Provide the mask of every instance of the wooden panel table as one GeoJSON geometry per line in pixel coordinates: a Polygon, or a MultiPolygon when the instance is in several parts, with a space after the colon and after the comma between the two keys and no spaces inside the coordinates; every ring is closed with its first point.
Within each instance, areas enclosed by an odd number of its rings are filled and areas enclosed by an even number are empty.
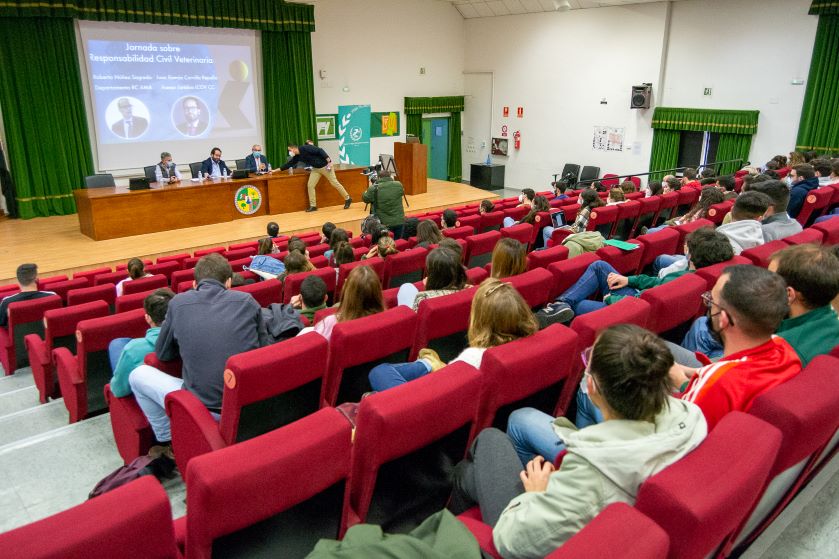
{"type": "MultiPolygon", "coordinates": [[[[129,191],[127,186],[74,190],[81,232],[96,241],[225,222],[239,219],[305,210],[308,205],[306,186],[309,175],[308,171],[297,169],[292,173],[277,171],[268,175],[254,175],[246,179],[227,179],[160,185],[154,182],[149,190],[129,191]],[[247,216],[240,212],[234,202],[237,191],[244,186],[253,186],[260,192],[262,203],[257,211],[247,216]]],[[[363,167],[336,164],[336,175],[355,201],[360,201],[361,195],[367,186],[367,178],[361,174],[363,167]]],[[[323,177],[317,186],[318,205],[322,207],[341,204],[343,200],[336,190],[323,177]]]]}

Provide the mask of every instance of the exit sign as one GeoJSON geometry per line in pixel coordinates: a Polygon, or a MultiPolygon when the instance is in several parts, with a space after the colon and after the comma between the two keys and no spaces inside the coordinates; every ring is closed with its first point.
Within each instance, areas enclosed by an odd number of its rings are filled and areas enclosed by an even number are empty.
{"type": "Polygon", "coordinates": [[[712,88],[708,87],[707,86],[704,90],[703,95],[706,96],[711,96],[712,94],[712,88]]]}

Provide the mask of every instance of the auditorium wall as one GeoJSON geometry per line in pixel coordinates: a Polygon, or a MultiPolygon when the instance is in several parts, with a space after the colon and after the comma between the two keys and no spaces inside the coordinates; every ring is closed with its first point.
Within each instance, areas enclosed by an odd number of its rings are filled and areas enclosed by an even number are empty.
{"type": "MultiPolygon", "coordinates": [[[[752,147],[751,158],[760,164],[776,152],[793,149],[805,87],[790,85],[792,78],[806,80],[818,18],[806,14],[809,0],[685,0],[672,3],[669,23],[666,2],[467,20],[465,71],[491,71],[494,77],[492,135],[499,136],[502,124],[508,124],[510,134],[521,129],[522,150],[495,159],[506,164],[506,182],[509,187],[547,186],[551,174],[558,171],[565,162],[598,165],[602,172],[628,173],[648,169],[652,135],[649,127],[653,110],[629,110],[630,86],[652,81],[655,103],[666,106],[761,110],[759,130],[752,147]],[[594,151],[591,144],[594,126],[624,128],[624,151],[594,151]],[[518,105],[524,108],[524,118],[518,119],[515,112],[518,105]],[[510,106],[510,118],[502,118],[502,107],[510,106]],[[703,95],[705,86],[713,88],[710,98],[703,95]]],[[[471,154],[463,152],[464,168],[468,168],[471,154]]]]}
{"type": "MultiPolygon", "coordinates": [[[[370,104],[373,111],[399,111],[401,116],[399,141],[404,141],[405,133],[404,96],[438,96],[459,95],[463,93],[463,60],[465,47],[464,20],[451,3],[432,0],[314,0],[316,31],[312,36],[313,62],[316,109],[318,113],[336,113],[339,105],[370,104]],[[327,77],[322,80],[319,75],[319,70],[325,70],[327,77]]],[[[374,138],[371,142],[371,157],[374,161],[380,153],[393,153],[393,138],[374,138]]],[[[320,144],[337,160],[337,141],[325,141],[320,144]]]]}

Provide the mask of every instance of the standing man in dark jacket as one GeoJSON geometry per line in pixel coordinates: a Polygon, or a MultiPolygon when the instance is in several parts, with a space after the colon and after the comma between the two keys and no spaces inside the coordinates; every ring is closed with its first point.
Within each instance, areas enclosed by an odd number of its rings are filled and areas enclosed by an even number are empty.
{"type": "Polygon", "coordinates": [[[344,209],[348,209],[352,203],[352,199],[337,179],[332,164],[331,159],[322,148],[308,144],[300,146],[293,144],[288,144],[290,158],[280,169],[285,170],[295,166],[299,162],[303,162],[306,166],[311,168],[307,186],[308,190],[309,206],[306,211],[312,212],[317,210],[316,195],[316,188],[321,176],[325,176],[329,183],[345,198],[344,209]]]}
{"type": "Polygon", "coordinates": [[[175,296],[170,303],[155,345],[155,352],[160,360],[167,361],[181,358],[183,363],[183,378],[179,379],[147,365],[138,366],[129,374],[129,383],[139,405],[148,419],[157,440],[165,444],[171,440],[170,424],[165,409],[165,397],[169,393],[183,388],[194,394],[217,418],[221,409],[223,389],[223,375],[226,362],[230,356],[268,345],[269,341],[259,305],[250,294],[231,290],[232,270],[229,263],[219,254],[210,254],[200,259],[195,268],[194,289],[175,296]]]}
{"type": "Polygon", "coordinates": [[[814,167],[809,164],[801,164],[794,167],[789,173],[790,199],[787,212],[792,218],[797,218],[810,191],[819,187],[818,177],[816,177],[814,167]]]}
{"type": "Polygon", "coordinates": [[[371,212],[377,216],[383,225],[393,232],[395,240],[402,238],[405,216],[402,201],[404,194],[404,189],[401,182],[394,180],[390,172],[382,170],[378,174],[378,182],[373,184],[363,193],[362,198],[365,203],[372,204],[371,212]]]}

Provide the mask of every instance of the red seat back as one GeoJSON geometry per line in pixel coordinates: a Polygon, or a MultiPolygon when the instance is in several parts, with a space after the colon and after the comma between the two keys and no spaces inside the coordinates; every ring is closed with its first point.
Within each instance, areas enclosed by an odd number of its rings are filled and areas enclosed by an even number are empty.
{"type": "Polygon", "coordinates": [[[186,558],[206,558],[211,556],[214,540],[267,519],[311,498],[347,478],[350,469],[351,441],[351,424],[337,411],[328,407],[291,424],[250,440],[197,457],[189,462],[187,479],[186,558]],[[301,483],[299,474],[307,470],[306,483],[301,483]]]}
{"type": "Polygon", "coordinates": [[[385,262],[383,288],[397,287],[404,283],[410,283],[421,280],[424,275],[425,265],[425,261],[428,254],[427,250],[421,247],[406,250],[397,254],[390,255],[385,262]]]}
{"type": "Polygon", "coordinates": [[[123,486],[57,514],[0,535],[0,557],[40,558],[59,557],[65,559],[87,559],[91,557],[142,557],[148,559],[174,559],[180,556],[176,545],[169,501],[165,491],[159,482],[151,476],[144,476],[123,486]]]}
{"type": "Polygon", "coordinates": [[[485,232],[489,230],[497,230],[501,228],[503,224],[503,220],[505,216],[504,212],[499,210],[486,213],[481,215],[481,232],[485,232]]]}
{"type": "Polygon", "coordinates": [[[468,288],[455,293],[427,299],[420,302],[417,313],[417,324],[413,344],[408,360],[416,359],[419,351],[424,348],[430,348],[436,350],[443,361],[448,362],[455,358],[467,345],[466,334],[469,324],[471,305],[475,290],[468,288]]]}
{"type": "Polygon", "coordinates": [[[619,205],[613,205],[611,206],[600,206],[591,210],[586,230],[589,231],[598,231],[602,234],[604,238],[609,238],[618,215],[619,205]]]}
{"type": "Polygon", "coordinates": [[[554,282],[549,297],[553,299],[565,291],[579,279],[592,262],[599,260],[595,253],[587,252],[573,258],[553,263],[548,266],[548,270],[554,275],[554,282]]]}
{"type": "Polygon", "coordinates": [[[610,264],[620,273],[624,275],[631,275],[636,273],[641,263],[644,253],[644,247],[638,240],[634,239],[627,242],[640,246],[636,249],[627,251],[614,246],[604,246],[594,252],[600,259],[610,264]]]}
{"type": "Polygon", "coordinates": [[[471,215],[464,215],[460,216],[456,222],[456,227],[460,228],[463,227],[471,227],[472,231],[469,235],[474,234],[480,231],[482,220],[482,216],[478,214],[473,214],[471,215]]]}
{"type": "Polygon", "coordinates": [[[456,239],[463,239],[474,234],[474,228],[470,226],[462,226],[443,230],[442,233],[445,237],[456,239]]]}
{"type": "MultiPolygon", "coordinates": [[[[823,243],[827,245],[832,245],[839,244],[839,219],[833,218],[820,223],[815,224],[812,228],[820,231],[824,234],[823,243]]],[[[837,189],[838,193],[839,189],[837,189]]]]}
{"type": "Polygon", "coordinates": [[[122,291],[123,295],[129,295],[134,293],[138,293],[150,291],[160,288],[167,287],[169,282],[167,276],[160,274],[125,282],[122,286],[122,291]]]}
{"type": "Polygon", "coordinates": [[[90,284],[92,285],[95,276],[111,272],[111,268],[107,267],[98,268],[89,270],[85,270],[73,273],[73,279],[77,279],[83,277],[88,279],[90,284]]]}
{"type": "Polygon", "coordinates": [[[375,257],[367,259],[340,265],[337,280],[335,294],[335,300],[339,302],[341,295],[341,291],[345,282],[347,277],[353,268],[360,266],[371,266],[382,281],[384,277],[384,260],[379,257],[375,257]]]}
{"type": "Polygon", "coordinates": [[[112,284],[109,283],[91,287],[73,289],[67,292],[67,305],[70,306],[98,300],[102,300],[109,304],[109,306],[113,306],[116,298],[115,289],[112,284]]]}
{"type": "Polygon", "coordinates": [[[197,250],[193,252],[193,257],[198,258],[213,253],[218,253],[220,254],[226,251],[226,248],[223,246],[219,246],[215,247],[207,248],[197,250]]]}
{"type": "Polygon", "coordinates": [[[634,229],[642,208],[641,202],[636,200],[628,200],[625,202],[617,205],[618,213],[615,220],[615,225],[613,229],[612,236],[622,239],[626,239],[630,238],[631,234],[634,229]]]}
{"type": "Polygon", "coordinates": [[[50,291],[61,297],[62,301],[66,304],[67,299],[67,295],[70,290],[84,288],[89,286],[89,281],[88,277],[81,277],[76,279],[54,282],[44,285],[43,291],[50,291]]]}
{"type": "Polygon", "coordinates": [[[488,349],[481,360],[482,383],[478,417],[473,435],[477,435],[480,429],[492,425],[499,408],[517,402],[562,382],[563,386],[557,389],[548,409],[542,410],[551,414],[559,406],[560,394],[567,392],[574,393],[575,381],[572,366],[576,360],[577,336],[572,330],[556,323],[530,336],[488,349]]]}
{"type": "Polygon", "coordinates": [[[733,200],[729,200],[711,206],[707,211],[706,218],[707,219],[716,225],[721,225],[725,217],[731,210],[733,206],[733,200]]]}
{"type": "MultiPolygon", "coordinates": [[[[117,264],[114,269],[115,273],[117,271],[127,271],[127,263],[123,262],[124,263],[117,264]]],[[[142,258],[144,259],[141,259],[144,265],[145,266],[152,265],[152,261],[151,260],[147,258],[142,258]]]]}
{"type": "Polygon", "coordinates": [[[266,308],[272,303],[282,303],[282,295],[283,283],[276,279],[271,279],[263,281],[232,288],[234,290],[249,293],[257,302],[261,307],[266,308]]]}
{"type": "Polygon", "coordinates": [[[795,219],[803,226],[808,225],[826,209],[831,202],[835,192],[831,186],[823,186],[815,189],[809,192],[806,197],[801,209],[795,219]]]}
{"type": "Polygon", "coordinates": [[[181,260],[176,260],[166,261],[162,262],[158,258],[158,263],[153,265],[146,266],[145,269],[146,273],[154,275],[159,274],[166,276],[167,282],[170,280],[173,273],[181,269],[181,260]]]}
{"type": "Polygon", "coordinates": [[[639,269],[641,271],[651,264],[659,255],[667,255],[678,254],[679,233],[673,228],[666,228],[656,232],[638,236],[636,240],[644,246],[644,251],[639,269]]]}
{"type": "Polygon", "coordinates": [[[363,393],[369,391],[367,376],[372,365],[382,360],[393,362],[402,362],[407,359],[409,350],[412,345],[416,328],[417,314],[408,307],[398,306],[384,312],[350,321],[340,322],[334,326],[330,340],[328,367],[321,394],[322,405],[333,405],[347,401],[358,401],[363,393]]]}
{"type": "Polygon", "coordinates": [[[782,240],[776,240],[746,250],[741,253],[741,256],[750,259],[753,264],[766,268],[773,254],[789,246],[789,245],[782,240]]]}
{"type": "Polygon", "coordinates": [[[782,436],[776,428],[756,418],[740,412],[732,412],[725,416],[697,449],[644,482],[637,495],[636,508],[653,520],[669,534],[671,542],[669,557],[673,559],[697,559],[705,557],[716,550],[726,537],[735,530],[759,495],[777,455],[782,436]],[[691,530],[685,531],[684,526],[692,526],[691,530]]]}
{"type": "Polygon", "coordinates": [[[655,224],[659,224],[672,217],[674,210],[678,205],[680,195],[678,191],[660,195],[660,201],[658,217],[655,224]]]}
{"type": "Polygon", "coordinates": [[[568,259],[569,249],[562,245],[559,245],[543,250],[534,251],[527,254],[527,269],[530,270],[537,268],[543,268],[547,269],[550,264],[568,259]]]}
{"type": "Polygon", "coordinates": [[[112,272],[96,275],[93,281],[93,285],[96,286],[108,284],[115,285],[128,277],[128,273],[125,269],[112,272]]]}
{"type": "Polygon", "coordinates": [[[704,279],[693,274],[688,274],[648,290],[641,292],[641,298],[649,303],[651,308],[648,326],[651,331],[661,334],[693,319],[698,313],[702,306],[701,296],[707,289],[707,284],[704,279]]]}
{"type": "Polygon", "coordinates": [[[115,312],[118,313],[129,311],[131,310],[144,308],[144,299],[154,291],[152,290],[142,292],[121,296],[116,298],[115,303],[115,312]]]}
{"type": "Polygon", "coordinates": [[[174,262],[178,263],[178,269],[180,269],[184,260],[190,257],[190,253],[177,253],[179,254],[167,255],[158,257],[155,264],[161,264],[170,262],[174,262]]]}
{"type": "Polygon", "coordinates": [[[722,273],[724,269],[730,266],[745,264],[753,264],[750,259],[740,256],[734,256],[733,258],[725,262],[701,268],[696,270],[695,274],[706,281],[707,290],[711,290],[722,273]]]}
{"type": "Polygon", "coordinates": [[[553,282],[553,274],[544,268],[537,268],[518,275],[503,278],[502,281],[507,282],[513,285],[525,301],[529,307],[534,308],[542,306],[549,300],[551,289],[553,282]]]}
{"type": "Polygon", "coordinates": [[[812,227],[805,229],[801,232],[782,239],[785,243],[790,245],[809,244],[814,244],[821,245],[824,239],[825,235],[822,230],[812,227]]]}
{"type": "Polygon", "coordinates": [[[529,246],[530,240],[532,236],[533,225],[525,223],[523,223],[500,229],[502,237],[508,237],[517,240],[526,246],[529,246]]]}
{"type": "Polygon", "coordinates": [[[345,514],[348,524],[365,521],[372,497],[379,468],[384,464],[422,448],[474,422],[481,378],[477,370],[465,363],[458,362],[430,375],[370,396],[361,401],[356,423],[357,427],[352,453],[351,479],[349,501],[345,514]]]}
{"type": "Polygon", "coordinates": [[[294,296],[299,294],[302,283],[307,277],[312,275],[320,277],[326,285],[327,292],[330,296],[334,296],[336,281],[336,273],[333,268],[329,267],[309,272],[304,272],[288,275],[283,282],[283,303],[288,304],[294,296]]]}
{"type": "Polygon", "coordinates": [[[37,334],[43,337],[44,333],[43,317],[45,312],[49,310],[62,308],[62,299],[56,295],[50,296],[10,303],[7,308],[8,318],[6,329],[0,328],[0,360],[7,376],[13,374],[18,368],[27,366],[29,362],[24,342],[24,337],[29,334],[37,334]]]}
{"type": "Polygon", "coordinates": [[[233,251],[231,250],[247,249],[249,248],[258,249],[259,241],[246,241],[248,242],[234,243],[229,245],[227,250],[233,251]]]}
{"type": "Polygon", "coordinates": [[[466,262],[467,267],[471,268],[483,266],[491,261],[491,255],[497,242],[501,239],[501,233],[498,231],[486,231],[488,232],[472,235],[466,238],[467,245],[466,262]]]}
{"type": "Polygon", "coordinates": [[[679,234],[679,239],[677,245],[677,252],[674,254],[684,254],[684,246],[686,242],[686,237],[695,230],[705,227],[713,228],[714,224],[710,220],[704,219],[698,219],[688,223],[675,227],[675,229],[679,234]]]}

